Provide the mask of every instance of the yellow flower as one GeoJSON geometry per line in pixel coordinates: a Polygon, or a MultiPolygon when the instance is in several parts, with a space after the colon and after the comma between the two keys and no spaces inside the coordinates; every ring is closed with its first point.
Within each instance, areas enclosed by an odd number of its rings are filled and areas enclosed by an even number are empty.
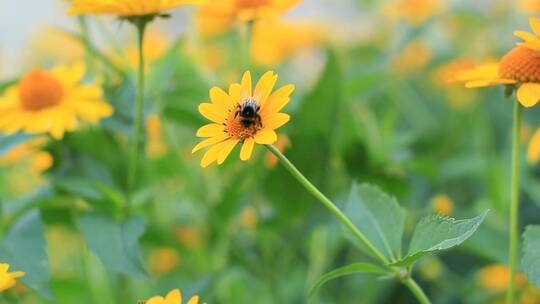
{"type": "Polygon", "coordinates": [[[482,65],[470,70],[462,71],[456,75],[456,79],[466,83],[466,87],[472,88],[490,86],[502,84],[505,85],[511,85],[512,90],[517,87],[517,99],[524,107],[533,107],[540,99],[540,56],[537,52],[540,48],[540,39],[538,35],[540,32],[540,22],[532,17],[530,22],[535,34],[535,35],[518,30],[515,34],[524,40],[502,58],[499,63],[494,63],[482,65]]]}
{"type": "Polygon", "coordinates": [[[8,134],[20,131],[33,134],[40,134],[49,133],[56,139],[61,139],[66,131],[74,131],[82,121],[97,123],[100,119],[112,115],[113,108],[102,99],[102,91],[100,87],[94,84],[78,84],[85,73],[85,68],[83,64],[76,64],[71,66],[58,66],[49,71],[39,70],[33,70],[24,75],[17,84],[7,88],[3,96],[0,96],[0,130],[8,134]]]}
{"type": "Polygon", "coordinates": [[[15,146],[8,151],[4,155],[0,157],[0,165],[8,165],[19,162],[23,160],[29,160],[29,163],[31,171],[38,174],[48,169],[52,166],[53,162],[53,158],[48,152],[40,151],[40,147],[46,143],[47,139],[46,137],[39,137],[34,139],[33,139],[15,146]]]}
{"type": "MultiPolygon", "coordinates": [[[[167,50],[169,46],[169,40],[167,36],[162,33],[158,31],[149,31],[147,35],[145,35],[144,44],[143,48],[145,59],[147,65],[145,70],[148,70],[148,66],[164,55],[167,50]]],[[[126,48],[125,53],[125,58],[129,64],[133,67],[138,68],[139,60],[138,55],[139,50],[137,45],[131,45],[126,48]]]]}
{"type": "Polygon", "coordinates": [[[167,247],[158,247],[153,250],[150,257],[150,265],[154,272],[162,274],[168,273],[172,270],[178,265],[179,261],[179,256],[173,248],[167,247]]]}
{"type": "Polygon", "coordinates": [[[160,157],[164,155],[167,151],[167,147],[163,139],[161,121],[158,115],[154,114],[150,114],[146,119],[146,124],[147,138],[148,138],[145,149],[146,149],[146,153],[151,159],[155,159],[160,157]]]}
{"type": "Polygon", "coordinates": [[[164,11],[183,5],[190,4],[198,4],[206,2],[205,0],[72,0],[72,5],[67,14],[73,15],[86,14],[113,14],[125,17],[135,16],[154,15],[159,14],[164,11]]]}
{"type": "Polygon", "coordinates": [[[258,217],[257,212],[255,208],[251,206],[247,206],[241,211],[240,216],[240,222],[243,227],[247,230],[254,230],[258,222],[258,217]]]}
{"type": "Polygon", "coordinates": [[[243,144],[240,153],[240,160],[250,160],[255,143],[265,145],[274,143],[277,139],[276,129],[282,126],[290,120],[290,115],[278,112],[290,101],[290,96],[295,87],[291,84],[286,85],[272,93],[273,88],[277,80],[277,75],[270,71],[263,75],[253,90],[252,85],[251,74],[248,70],[244,74],[240,84],[234,83],[230,85],[228,93],[217,87],[213,87],[210,91],[211,103],[204,103],[199,106],[200,113],[212,122],[200,128],[197,132],[197,136],[207,138],[193,148],[192,153],[209,146],[213,146],[205,153],[200,163],[202,167],[206,167],[215,162],[222,164],[236,145],[239,143],[243,144]]]}
{"type": "Polygon", "coordinates": [[[21,271],[19,271],[8,273],[9,265],[10,264],[4,263],[0,263],[0,293],[12,287],[16,284],[16,279],[25,275],[25,273],[21,271]]]}
{"type": "MultiPolygon", "coordinates": [[[[174,289],[167,294],[165,298],[164,298],[160,296],[155,296],[146,301],[145,304],[182,304],[182,297],[181,293],[179,289],[174,289]]],[[[188,300],[187,304],[198,304],[199,298],[199,296],[195,295],[189,300],[188,300]]]]}
{"type": "Polygon", "coordinates": [[[70,64],[83,60],[84,60],[84,47],[81,42],[67,32],[54,28],[45,28],[39,30],[31,39],[28,47],[32,50],[28,55],[27,61],[35,65],[45,65],[54,62],[58,62],[70,64]]]}
{"type": "MultiPolygon", "coordinates": [[[[477,274],[477,280],[479,285],[484,288],[495,291],[504,291],[508,286],[510,279],[510,273],[509,269],[506,265],[500,264],[494,264],[485,267],[479,270],[477,274]]],[[[526,283],[526,279],[523,273],[518,273],[515,279],[518,286],[522,286],[526,283]]]]}
{"type": "Polygon", "coordinates": [[[454,207],[454,203],[453,202],[448,196],[441,194],[436,196],[432,199],[432,210],[436,212],[443,215],[450,215],[453,211],[454,207]]]}
{"type": "Polygon", "coordinates": [[[418,25],[424,22],[432,16],[440,12],[444,8],[442,0],[392,0],[385,3],[382,8],[384,14],[393,19],[400,20],[404,20],[404,21],[414,25],[418,25]]]}
{"type": "Polygon", "coordinates": [[[428,45],[424,42],[420,40],[416,40],[407,44],[404,49],[393,58],[392,59],[390,65],[392,70],[397,73],[406,73],[412,71],[417,71],[422,69],[429,64],[432,56],[432,52],[428,45]]]}
{"type": "Polygon", "coordinates": [[[198,29],[202,36],[207,38],[229,31],[234,24],[236,20],[247,21],[276,17],[298,4],[301,0],[214,0],[203,6],[198,10],[196,15],[197,19],[198,29]]]}
{"type": "Polygon", "coordinates": [[[538,128],[533,135],[530,140],[527,151],[527,162],[530,164],[536,164],[540,159],[540,128],[538,128]]]}
{"type": "Polygon", "coordinates": [[[179,226],[174,228],[174,233],[177,240],[183,245],[189,248],[194,249],[200,247],[202,243],[202,239],[200,233],[196,228],[188,226],[179,226]]]}
{"type": "Polygon", "coordinates": [[[309,22],[293,20],[281,21],[274,20],[272,21],[262,21],[255,24],[253,30],[253,37],[251,49],[252,57],[255,63],[262,65],[272,66],[278,64],[298,50],[314,47],[322,40],[322,36],[320,28],[309,22]]]}
{"type": "Polygon", "coordinates": [[[540,1],[536,0],[520,0],[518,4],[519,10],[525,13],[528,13],[535,14],[539,12],[540,12],[540,1]]]}

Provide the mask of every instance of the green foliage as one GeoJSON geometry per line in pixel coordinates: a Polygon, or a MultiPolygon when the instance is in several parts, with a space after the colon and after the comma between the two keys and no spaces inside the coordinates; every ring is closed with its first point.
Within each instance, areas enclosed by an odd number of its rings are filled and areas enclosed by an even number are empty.
{"type": "MultiPolygon", "coordinates": [[[[391,261],[395,261],[400,258],[401,252],[401,242],[405,220],[405,213],[396,200],[377,187],[368,184],[354,185],[353,183],[345,212],[347,216],[365,235],[372,244],[391,261]]],[[[356,243],[363,247],[363,245],[359,243],[347,232],[347,236],[356,243]]]]}
{"type": "Polygon", "coordinates": [[[524,240],[523,249],[524,255],[522,261],[523,268],[526,274],[529,281],[534,284],[538,287],[540,287],[540,225],[528,225],[523,234],[523,242],[524,240]]]}
{"type": "Polygon", "coordinates": [[[9,230],[0,244],[0,256],[3,262],[10,263],[10,271],[24,271],[26,274],[21,279],[26,285],[34,289],[47,299],[52,299],[52,294],[50,288],[50,278],[48,260],[46,249],[46,243],[44,235],[44,225],[37,210],[33,210],[21,216],[18,220],[9,230]]]}
{"type": "Polygon", "coordinates": [[[387,273],[384,269],[374,264],[368,263],[354,263],[336,269],[325,274],[318,279],[313,285],[309,292],[309,297],[313,297],[320,287],[329,281],[340,277],[355,274],[361,273],[382,274],[387,273]]]}
{"type": "Polygon", "coordinates": [[[118,221],[108,215],[96,213],[89,213],[81,216],[78,220],[78,226],[87,241],[89,247],[101,260],[110,270],[133,276],[145,276],[146,273],[140,262],[140,254],[138,242],[145,230],[146,223],[143,217],[133,216],[123,221],[118,221]]]}
{"type": "Polygon", "coordinates": [[[479,215],[470,219],[459,220],[439,215],[432,215],[424,218],[417,224],[409,246],[408,254],[403,259],[393,264],[397,266],[409,266],[426,254],[437,251],[448,249],[461,244],[473,234],[486,217],[488,211],[484,211],[479,215]]]}

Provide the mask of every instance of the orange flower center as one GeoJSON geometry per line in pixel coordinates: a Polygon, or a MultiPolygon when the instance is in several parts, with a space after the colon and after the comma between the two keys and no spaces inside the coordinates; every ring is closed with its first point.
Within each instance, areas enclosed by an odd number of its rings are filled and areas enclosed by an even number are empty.
{"type": "Polygon", "coordinates": [[[499,76],[503,78],[516,80],[520,82],[540,82],[540,54],[534,51],[524,47],[516,47],[506,54],[501,60],[499,70],[499,76]]]}
{"type": "Polygon", "coordinates": [[[225,123],[226,129],[227,134],[228,132],[229,137],[242,140],[252,137],[261,129],[261,125],[254,122],[246,126],[242,121],[242,118],[239,113],[239,108],[234,109],[229,111],[228,117],[225,123]]]}
{"type": "Polygon", "coordinates": [[[238,9],[255,8],[267,5],[270,3],[270,0],[236,0],[236,6],[238,9]]]}
{"type": "Polygon", "coordinates": [[[58,104],[63,96],[63,89],[59,81],[46,71],[38,70],[33,70],[24,76],[20,81],[18,91],[21,104],[24,108],[30,111],[37,111],[58,104]]]}

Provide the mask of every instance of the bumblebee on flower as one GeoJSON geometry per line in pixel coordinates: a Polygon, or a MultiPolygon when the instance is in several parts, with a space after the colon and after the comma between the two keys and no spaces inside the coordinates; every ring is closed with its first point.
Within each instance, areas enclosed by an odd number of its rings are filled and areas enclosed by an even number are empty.
{"type": "Polygon", "coordinates": [[[263,75],[253,90],[252,85],[251,73],[246,71],[240,83],[234,83],[230,85],[228,93],[217,87],[213,87],[210,91],[211,103],[202,103],[199,107],[200,113],[212,122],[200,128],[197,132],[197,136],[207,138],[195,146],[191,152],[194,153],[205,147],[211,146],[201,160],[201,166],[206,167],[215,162],[222,164],[237,144],[242,143],[240,154],[242,160],[250,160],[255,143],[266,145],[273,144],[277,139],[276,129],[282,126],[290,120],[290,115],[278,112],[290,101],[290,95],[294,90],[294,85],[290,84],[284,86],[272,93],[274,87],[278,77],[271,71],[263,75]]]}

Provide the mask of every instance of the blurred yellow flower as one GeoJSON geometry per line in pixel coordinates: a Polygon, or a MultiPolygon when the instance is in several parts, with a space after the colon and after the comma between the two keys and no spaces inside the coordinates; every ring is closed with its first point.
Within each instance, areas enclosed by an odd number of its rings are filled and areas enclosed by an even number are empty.
{"type": "Polygon", "coordinates": [[[68,12],[69,15],[90,14],[113,14],[125,17],[136,16],[153,15],[162,13],[162,12],[182,5],[191,4],[200,4],[208,1],[202,0],[131,0],[127,1],[123,0],[72,0],[72,5],[68,12]]]}
{"type": "Polygon", "coordinates": [[[167,151],[167,147],[164,142],[162,132],[162,128],[161,121],[158,115],[154,114],[150,114],[146,119],[146,130],[147,134],[146,153],[149,157],[153,159],[158,158],[164,155],[167,151]]]}
{"type": "Polygon", "coordinates": [[[466,83],[466,87],[472,88],[490,86],[502,84],[507,85],[515,85],[517,88],[517,99],[524,107],[533,107],[540,99],[540,57],[535,50],[540,49],[540,39],[536,33],[540,33],[540,22],[532,17],[530,22],[536,36],[525,32],[519,31],[515,33],[525,41],[517,44],[519,45],[509,52],[501,59],[499,63],[494,63],[482,65],[470,70],[462,71],[456,75],[456,79],[466,83]]]}
{"type": "Polygon", "coordinates": [[[8,151],[4,155],[0,157],[0,165],[8,165],[19,162],[25,160],[29,160],[30,170],[33,172],[38,174],[48,169],[52,166],[53,162],[53,158],[49,153],[44,151],[40,151],[40,149],[47,141],[47,137],[40,137],[33,139],[15,146],[8,151]]]}
{"type": "Polygon", "coordinates": [[[151,268],[155,273],[164,274],[168,273],[172,270],[178,265],[179,261],[179,257],[177,253],[173,248],[167,247],[158,247],[153,250],[150,257],[150,264],[151,268]]]}
{"type": "Polygon", "coordinates": [[[185,246],[192,249],[195,248],[199,247],[201,244],[201,238],[200,233],[196,228],[188,226],[179,226],[174,229],[174,231],[175,235],[178,241],[185,246]]]}
{"type": "Polygon", "coordinates": [[[250,206],[246,206],[242,211],[240,215],[240,221],[243,228],[249,230],[253,230],[256,226],[258,222],[258,217],[257,212],[254,207],[250,206]]]}
{"type": "Polygon", "coordinates": [[[535,14],[539,12],[540,12],[540,1],[536,0],[519,0],[518,5],[519,10],[525,13],[535,14]]]}
{"type": "Polygon", "coordinates": [[[475,62],[469,59],[461,58],[441,65],[435,69],[432,76],[434,84],[441,88],[445,94],[446,100],[451,107],[455,109],[460,109],[465,108],[475,103],[476,99],[476,92],[468,89],[456,86],[450,85],[459,81],[456,78],[456,74],[461,71],[473,68],[475,66],[475,62]]]}
{"type": "Polygon", "coordinates": [[[253,90],[251,74],[248,70],[243,76],[240,84],[236,83],[231,84],[228,93],[217,87],[213,87],[210,91],[211,103],[202,103],[199,107],[199,112],[206,118],[213,122],[200,128],[197,132],[197,136],[207,138],[195,146],[191,152],[194,153],[205,147],[212,146],[204,155],[200,163],[202,167],[206,167],[215,162],[222,164],[237,144],[241,143],[240,160],[250,160],[255,143],[264,145],[276,143],[277,135],[275,131],[290,120],[290,115],[278,112],[290,101],[290,96],[296,87],[291,84],[286,85],[271,93],[279,76],[270,71],[264,74],[253,90]]]}
{"type": "Polygon", "coordinates": [[[28,61],[36,66],[46,65],[51,63],[60,62],[70,64],[84,60],[84,46],[73,36],[64,31],[53,28],[46,28],[38,31],[33,37],[28,46],[32,51],[29,55],[28,61]]]}
{"type": "Polygon", "coordinates": [[[16,284],[16,279],[25,275],[25,273],[21,271],[12,272],[8,272],[10,265],[6,263],[0,263],[0,293],[12,287],[16,284]]]}
{"type": "Polygon", "coordinates": [[[244,21],[258,20],[277,17],[298,4],[302,0],[212,0],[206,5],[200,7],[196,14],[197,20],[197,25],[199,32],[202,36],[207,38],[229,31],[237,20],[244,21]]]}
{"type": "Polygon", "coordinates": [[[431,50],[427,44],[421,40],[414,40],[406,45],[404,49],[391,59],[390,64],[391,70],[397,73],[405,73],[413,71],[417,71],[427,66],[431,60],[432,54],[431,50]]]}
{"type": "MultiPolygon", "coordinates": [[[[164,298],[160,296],[155,296],[149,299],[144,303],[147,304],[182,304],[182,297],[181,293],[179,289],[174,289],[167,294],[165,298],[164,298]]],[[[187,303],[188,304],[198,304],[199,298],[200,297],[196,295],[189,299],[187,303]]]]}
{"type": "MultiPolygon", "coordinates": [[[[145,71],[148,71],[148,66],[164,55],[168,49],[169,45],[169,41],[168,37],[161,32],[157,31],[149,31],[145,36],[143,43],[143,50],[145,58],[146,64],[145,71]]],[[[139,51],[138,46],[134,45],[129,45],[125,50],[125,58],[130,65],[135,68],[138,68],[139,60],[139,51]]]]}
{"type": "Polygon", "coordinates": [[[529,143],[527,150],[527,162],[530,164],[537,164],[540,159],[540,128],[538,128],[533,135],[530,140],[529,143]]]}
{"type": "Polygon", "coordinates": [[[440,13],[444,8],[444,2],[440,0],[390,0],[385,3],[382,8],[383,14],[394,20],[402,20],[414,25],[419,25],[434,15],[440,13]]]}
{"type": "Polygon", "coordinates": [[[305,21],[287,20],[274,20],[272,21],[262,21],[255,24],[253,30],[253,37],[251,49],[252,57],[256,64],[269,66],[276,65],[280,63],[295,52],[301,49],[312,48],[322,41],[322,30],[314,24],[305,21]]]}
{"type": "Polygon", "coordinates": [[[81,121],[85,121],[96,124],[100,119],[111,115],[113,111],[112,107],[102,99],[102,89],[96,84],[79,84],[85,73],[85,67],[82,63],[69,66],[58,66],[49,71],[39,70],[32,70],[22,77],[18,83],[6,89],[4,95],[0,97],[0,130],[8,134],[20,131],[33,134],[40,134],[49,133],[56,139],[61,139],[66,131],[72,131],[76,129],[81,121]]]}
{"type": "MultiPolygon", "coordinates": [[[[493,264],[483,268],[478,271],[477,276],[477,281],[480,286],[486,289],[496,291],[504,291],[508,286],[510,279],[510,271],[507,265],[499,264],[493,264]]],[[[518,273],[515,278],[517,286],[522,286],[526,283],[526,279],[523,273],[518,273]]]]}
{"type": "Polygon", "coordinates": [[[447,195],[441,194],[435,196],[432,200],[432,208],[434,212],[444,215],[451,215],[454,209],[454,203],[447,195]]]}

